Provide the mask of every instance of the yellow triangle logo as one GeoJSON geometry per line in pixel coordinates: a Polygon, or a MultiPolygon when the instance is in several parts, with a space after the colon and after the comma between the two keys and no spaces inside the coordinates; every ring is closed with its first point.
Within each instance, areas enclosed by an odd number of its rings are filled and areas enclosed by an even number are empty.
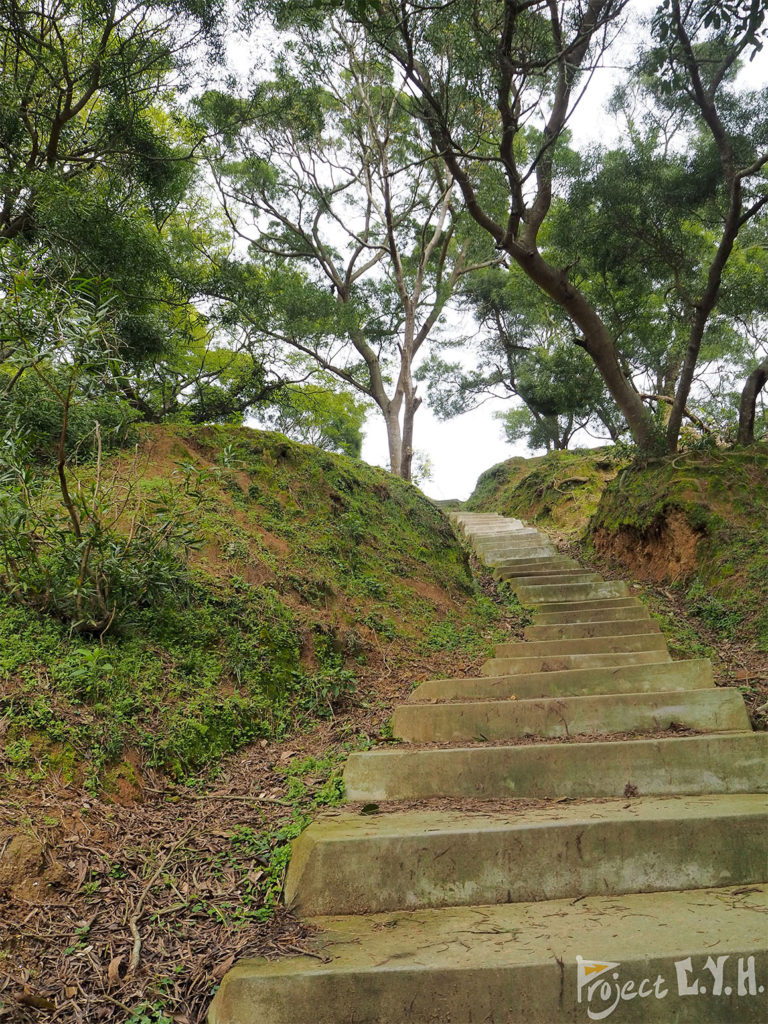
{"type": "Polygon", "coordinates": [[[600,973],[612,965],[608,964],[592,963],[591,965],[584,964],[584,971],[585,977],[595,973],[600,973]]]}

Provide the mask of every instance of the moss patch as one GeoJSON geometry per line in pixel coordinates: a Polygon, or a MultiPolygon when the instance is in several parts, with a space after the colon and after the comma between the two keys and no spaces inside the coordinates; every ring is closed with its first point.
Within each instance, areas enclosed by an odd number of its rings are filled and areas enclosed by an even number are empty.
{"type": "MultiPolygon", "coordinates": [[[[468,561],[444,513],[414,487],[362,462],[291,442],[280,435],[225,426],[206,428],[146,428],[142,443],[141,493],[169,485],[188,488],[199,542],[184,587],[141,609],[119,631],[100,640],[73,634],[65,624],[0,597],[0,716],[7,719],[11,776],[60,771],[71,777],[84,765],[92,786],[105,786],[118,796],[131,793],[136,766],[158,767],[180,778],[212,765],[226,753],[260,738],[278,739],[334,713],[352,700],[358,677],[458,643],[480,651],[503,613],[480,593],[472,578],[468,561]],[[138,755],[132,768],[125,760],[127,749],[138,755]]],[[[136,460],[123,454],[111,457],[103,472],[135,473],[136,460]]]]}
{"type": "Polygon", "coordinates": [[[601,449],[554,452],[542,457],[527,459],[516,457],[493,467],[481,475],[466,507],[469,511],[494,512],[522,519],[545,530],[559,539],[569,539],[580,536],[588,519],[596,510],[605,487],[615,476],[622,463],[610,447],[601,449]]]}
{"type": "Polygon", "coordinates": [[[620,563],[640,579],[669,582],[684,594],[689,611],[724,640],[741,638],[755,641],[759,649],[768,652],[768,445],[760,444],[745,448],[683,453],[644,467],[626,467],[607,489],[589,526],[589,544],[611,561],[620,563]]]}

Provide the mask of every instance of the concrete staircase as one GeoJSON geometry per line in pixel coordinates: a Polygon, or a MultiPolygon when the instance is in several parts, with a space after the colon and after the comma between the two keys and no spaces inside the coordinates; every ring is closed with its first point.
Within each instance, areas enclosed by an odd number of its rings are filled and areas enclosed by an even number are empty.
{"type": "Polygon", "coordinates": [[[500,645],[479,678],[430,680],[420,685],[394,715],[394,733],[410,745],[350,755],[344,777],[349,800],[365,806],[323,816],[296,841],[286,883],[286,900],[315,925],[314,955],[274,961],[242,961],[226,975],[210,1009],[209,1024],[555,1024],[602,1019],[635,1024],[743,1024],[768,1021],[768,868],[765,843],[768,820],[768,733],[752,733],[740,693],[715,687],[708,661],[672,662],[658,627],[624,583],[606,582],[556,551],[544,534],[497,515],[460,513],[453,518],[479,553],[537,614],[524,642],[500,645]]]}

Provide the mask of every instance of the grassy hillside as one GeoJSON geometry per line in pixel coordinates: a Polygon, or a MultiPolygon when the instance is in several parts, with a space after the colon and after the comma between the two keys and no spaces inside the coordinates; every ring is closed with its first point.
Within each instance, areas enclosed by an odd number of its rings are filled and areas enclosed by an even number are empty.
{"type": "Polygon", "coordinates": [[[497,512],[503,515],[517,517],[536,525],[562,539],[571,539],[581,535],[590,516],[595,512],[607,483],[614,478],[622,463],[609,448],[548,453],[545,457],[526,458],[516,457],[492,467],[480,476],[473,493],[465,505],[469,511],[497,512]]]}
{"type": "Polygon", "coordinates": [[[222,754],[262,738],[277,739],[333,713],[350,698],[360,678],[388,666],[460,645],[479,652],[483,635],[499,612],[474,589],[467,561],[443,513],[412,486],[357,461],[290,442],[280,435],[220,426],[202,429],[147,429],[137,459],[125,453],[108,458],[102,474],[140,475],[138,494],[150,495],[171,489],[189,516],[198,543],[185,579],[162,598],[136,610],[125,624],[101,638],[80,636],[65,623],[0,598],[0,714],[7,727],[5,755],[11,771],[42,776],[52,770],[95,787],[131,788],[139,766],[158,767],[180,778],[215,762],[222,754]]]}

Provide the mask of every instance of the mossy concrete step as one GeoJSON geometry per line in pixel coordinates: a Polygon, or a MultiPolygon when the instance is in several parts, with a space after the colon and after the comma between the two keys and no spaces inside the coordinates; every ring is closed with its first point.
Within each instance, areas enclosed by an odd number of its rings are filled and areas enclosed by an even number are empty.
{"type": "MultiPolygon", "coordinates": [[[[531,560],[530,571],[536,573],[548,573],[575,572],[582,573],[590,571],[585,569],[573,560],[560,557],[554,557],[546,560],[531,560]]],[[[521,563],[509,566],[505,565],[494,566],[494,574],[499,578],[504,578],[515,575],[525,575],[525,573],[520,573],[521,563]]]]}
{"type": "Polygon", "coordinates": [[[545,535],[534,529],[527,527],[522,529],[510,530],[502,528],[485,529],[481,528],[469,531],[469,537],[473,543],[483,544],[506,543],[510,541],[514,543],[535,542],[551,544],[551,540],[545,535]]]}
{"type": "Polygon", "coordinates": [[[610,694],[682,690],[710,687],[714,685],[711,662],[703,660],[695,660],[599,668],[579,669],[472,678],[452,678],[428,680],[419,685],[409,696],[408,702],[460,700],[506,700],[514,697],[521,699],[555,696],[580,696],[605,693],[610,694]]]}
{"type": "Polygon", "coordinates": [[[597,622],[616,622],[626,620],[650,620],[650,614],[647,608],[636,599],[629,599],[632,603],[618,607],[600,608],[592,608],[585,610],[574,610],[562,612],[537,612],[535,618],[535,626],[578,624],[597,622]]]}
{"type": "Polygon", "coordinates": [[[541,585],[522,587],[517,588],[518,597],[523,604],[547,606],[552,603],[571,602],[582,600],[590,600],[620,598],[629,596],[629,587],[624,581],[609,581],[607,582],[541,585]]]}
{"type": "Polygon", "coordinates": [[[551,541],[546,537],[533,530],[522,530],[505,533],[488,533],[483,535],[473,534],[471,538],[473,544],[479,548],[485,549],[532,546],[553,546],[551,541]]]}
{"type": "MultiPolygon", "coordinates": [[[[508,555],[499,555],[494,558],[492,568],[496,570],[507,569],[516,569],[522,566],[529,566],[533,568],[542,568],[574,562],[555,552],[539,550],[530,555],[513,553],[508,555]]],[[[580,568],[577,563],[566,565],[571,568],[576,567],[580,568]]]]}
{"type": "Polygon", "coordinates": [[[644,618],[590,622],[527,626],[524,630],[524,636],[527,641],[584,639],[606,636],[639,635],[644,633],[659,634],[660,628],[656,619],[644,618]]]}
{"type": "Polygon", "coordinates": [[[540,901],[565,898],[758,883],[768,878],[764,839],[768,829],[768,805],[763,794],[731,794],[715,796],[653,798],[539,807],[506,811],[468,812],[423,810],[365,816],[346,813],[316,820],[294,843],[284,891],[287,905],[303,915],[364,914],[398,909],[540,901]]]}
{"type": "Polygon", "coordinates": [[[612,610],[625,607],[642,607],[642,602],[635,596],[626,596],[622,597],[568,600],[560,602],[551,602],[536,609],[536,622],[544,623],[550,621],[548,617],[553,614],[567,613],[584,614],[580,621],[594,621],[594,612],[612,610]]]}
{"type": "Polygon", "coordinates": [[[415,749],[401,748],[350,754],[344,773],[348,799],[364,801],[425,799],[441,797],[493,799],[520,797],[539,799],[618,797],[628,794],[644,795],[764,792],[768,789],[768,732],[612,741],[555,743],[415,749]]]}
{"type": "Polygon", "coordinates": [[[626,1024],[764,1024],[766,972],[766,886],[741,887],[593,897],[542,902],[314,918],[318,931],[310,940],[313,955],[274,960],[243,960],[224,977],[210,1010],[208,1024],[564,1024],[588,1021],[588,1012],[605,1017],[614,1000],[619,1008],[612,1020],[626,1024]],[[708,961],[723,968],[722,993],[710,994],[714,975],[705,966],[708,961]],[[695,978],[706,991],[692,996],[695,978]]]}
{"type": "Polygon", "coordinates": [[[518,519],[510,517],[505,517],[498,513],[478,513],[458,512],[453,515],[453,518],[462,525],[471,525],[506,524],[514,527],[521,528],[525,525],[518,519]]]}
{"type": "Polygon", "coordinates": [[[552,551],[543,551],[528,557],[519,555],[514,552],[508,555],[501,555],[497,557],[498,564],[495,568],[516,568],[521,565],[528,563],[535,565],[541,565],[545,567],[552,564],[568,563],[569,567],[580,567],[576,561],[565,556],[554,550],[552,551]]]}
{"type": "Polygon", "coordinates": [[[541,548],[531,549],[517,553],[488,555],[479,553],[479,557],[488,567],[494,571],[507,568],[515,568],[526,563],[535,562],[543,562],[544,569],[549,564],[549,560],[557,557],[553,551],[541,548]]]}
{"type": "Polygon", "coordinates": [[[393,717],[393,736],[413,743],[497,741],[531,736],[554,738],[652,732],[680,726],[704,732],[745,731],[751,728],[743,698],[738,690],[731,688],[705,688],[685,691],[665,691],[453,703],[407,703],[396,708],[393,717]]]}
{"type": "Polygon", "coordinates": [[[549,585],[563,583],[579,583],[598,582],[603,579],[599,574],[582,570],[567,569],[560,571],[537,572],[532,575],[517,576],[500,576],[505,578],[515,592],[521,587],[549,585]]]}
{"type": "Polygon", "coordinates": [[[494,653],[496,659],[523,658],[535,656],[559,656],[565,654],[587,654],[624,653],[644,651],[666,651],[666,639],[659,631],[633,634],[601,636],[554,640],[526,640],[519,642],[497,644],[494,653]]]}
{"type": "Polygon", "coordinates": [[[526,537],[534,537],[546,539],[538,530],[528,527],[508,527],[501,525],[479,525],[466,531],[474,541],[482,542],[488,540],[526,537]]]}
{"type": "Polygon", "coordinates": [[[493,565],[500,564],[511,558],[530,560],[540,557],[551,557],[556,555],[555,549],[547,545],[537,544],[524,544],[518,545],[506,545],[502,547],[487,548],[477,547],[475,549],[479,557],[489,564],[493,565]]]}
{"type": "Polygon", "coordinates": [[[490,659],[483,664],[480,670],[482,674],[491,676],[557,672],[570,669],[599,669],[630,665],[653,665],[672,661],[668,651],[638,651],[636,652],[592,654],[571,654],[490,659]]]}
{"type": "Polygon", "coordinates": [[[573,559],[557,558],[550,559],[535,559],[527,561],[517,561],[513,564],[493,566],[493,574],[499,579],[504,579],[529,575],[548,574],[559,573],[565,570],[583,571],[579,565],[573,559]]]}

